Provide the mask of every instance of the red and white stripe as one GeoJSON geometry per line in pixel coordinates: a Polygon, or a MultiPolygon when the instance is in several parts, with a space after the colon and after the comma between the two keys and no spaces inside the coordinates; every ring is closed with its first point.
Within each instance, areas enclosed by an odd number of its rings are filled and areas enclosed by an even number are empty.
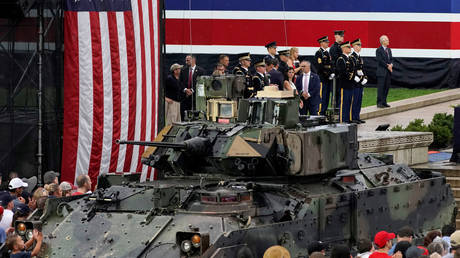
{"type": "Polygon", "coordinates": [[[65,11],[65,67],[64,74],[65,80],[64,101],[64,140],[62,166],[62,180],[73,182],[79,174],[89,174],[94,183],[99,174],[110,172],[134,173],[143,171],[142,178],[154,179],[153,170],[141,164],[140,158],[145,148],[137,146],[116,145],[115,140],[122,139],[152,141],[157,133],[159,84],[159,57],[160,53],[159,32],[159,5],[157,0],[132,0],[132,11],[120,12],[77,12],[65,11]]]}

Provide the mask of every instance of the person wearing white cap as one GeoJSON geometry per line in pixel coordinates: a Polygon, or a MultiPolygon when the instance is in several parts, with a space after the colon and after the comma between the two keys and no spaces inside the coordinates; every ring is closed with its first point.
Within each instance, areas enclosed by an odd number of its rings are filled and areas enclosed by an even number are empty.
{"type": "Polygon", "coordinates": [[[11,195],[14,199],[13,201],[15,206],[19,203],[25,203],[25,199],[21,196],[24,188],[29,186],[28,185],[28,184],[24,182],[19,178],[13,178],[9,183],[8,188],[11,195]]]}

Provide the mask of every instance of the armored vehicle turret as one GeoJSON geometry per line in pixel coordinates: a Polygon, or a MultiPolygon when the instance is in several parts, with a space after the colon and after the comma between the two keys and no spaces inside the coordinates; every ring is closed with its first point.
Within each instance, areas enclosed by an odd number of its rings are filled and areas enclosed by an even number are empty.
{"type": "Polygon", "coordinates": [[[45,236],[42,255],[52,257],[263,257],[265,250],[274,245],[281,245],[289,251],[292,257],[308,257],[307,245],[313,241],[320,240],[329,245],[345,243],[353,247],[361,237],[370,239],[379,230],[395,231],[404,226],[412,226],[417,238],[429,231],[454,222],[456,210],[452,191],[441,174],[431,171],[414,171],[406,165],[394,164],[389,156],[358,153],[357,125],[333,123],[324,117],[298,117],[299,98],[292,92],[263,91],[255,99],[240,100],[237,121],[233,123],[221,119],[220,123],[200,120],[173,124],[163,129],[154,142],[119,141],[120,144],[136,144],[148,146],[142,158],[143,164],[156,169],[158,180],[148,182],[145,175],[102,175],[98,181],[98,188],[93,194],[81,197],[49,199],[44,210],[30,215],[26,229],[41,228],[45,236]]]}

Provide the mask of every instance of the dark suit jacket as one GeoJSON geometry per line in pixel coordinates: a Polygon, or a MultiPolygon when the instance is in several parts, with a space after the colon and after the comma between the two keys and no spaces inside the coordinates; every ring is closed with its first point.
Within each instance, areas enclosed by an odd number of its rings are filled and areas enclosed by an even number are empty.
{"type": "Polygon", "coordinates": [[[195,98],[196,86],[197,81],[197,77],[201,76],[205,74],[204,69],[196,65],[195,69],[192,76],[192,80],[191,87],[193,90],[193,94],[190,96],[186,96],[184,92],[184,90],[188,87],[189,71],[189,66],[184,66],[181,71],[180,77],[180,81],[183,87],[181,91],[183,101],[192,103],[191,102],[192,98],[191,97],[195,98]]]}
{"type": "MultiPolygon", "coordinates": [[[[312,72],[310,72],[310,79],[309,83],[308,92],[310,94],[310,98],[308,100],[310,101],[310,105],[315,106],[319,106],[320,101],[321,103],[320,96],[320,79],[318,75],[312,72]]],[[[303,101],[305,99],[302,97],[303,87],[302,83],[303,81],[303,74],[304,76],[303,72],[301,75],[296,78],[296,80],[295,84],[301,98],[303,101]]]]}
{"type": "Polygon", "coordinates": [[[391,64],[393,61],[391,48],[387,48],[388,50],[388,54],[387,54],[382,46],[380,46],[376,51],[377,68],[376,75],[379,77],[384,77],[391,74],[387,68],[387,64],[391,64]]]}
{"type": "Polygon", "coordinates": [[[279,71],[275,69],[273,69],[268,72],[268,73],[270,76],[270,83],[273,84],[277,84],[280,90],[284,90],[284,86],[283,85],[284,81],[284,77],[282,73],[279,71]]]}
{"type": "MultiPolygon", "coordinates": [[[[197,77],[201,76],[205,74],[204,69],[197,65],[196,64],[195,70],[192,76],[193,77],[192,82],[191,88],[195,91],[197,81],[197,77]]],[[[181,71],[180,78],[180,80],[182,84],[184,89],[187,88],[188,84],[189,70],[189,66],[184,66],[181,71]]]]}

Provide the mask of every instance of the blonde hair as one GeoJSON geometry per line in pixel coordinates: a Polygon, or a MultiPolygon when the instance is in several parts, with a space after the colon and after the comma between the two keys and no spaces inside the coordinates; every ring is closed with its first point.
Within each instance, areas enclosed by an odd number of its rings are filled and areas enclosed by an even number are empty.
{"type": "Polygon", "coordinates": [[[59,193],[60,189],[58,184],[54,183],[50,184],[45,185],[45,189],[47,190],[49,195],[55,195],[59,193]]]}
{"type": "Polygon", "coordinates": [[[294,53],[299,51],[300,50],[296,47],[292,47],[289,52],[290,53],[290,57],[293,58],[293,55],[294,53]]]}
{"type": "Polygon", "coordinates": [[[49,196],[48,192],[45,188],[41,187],[40,187],[36,189],[33,194],[32,198],[35,200],[37,200],[42,197],[47,197],[49,196]]]}

